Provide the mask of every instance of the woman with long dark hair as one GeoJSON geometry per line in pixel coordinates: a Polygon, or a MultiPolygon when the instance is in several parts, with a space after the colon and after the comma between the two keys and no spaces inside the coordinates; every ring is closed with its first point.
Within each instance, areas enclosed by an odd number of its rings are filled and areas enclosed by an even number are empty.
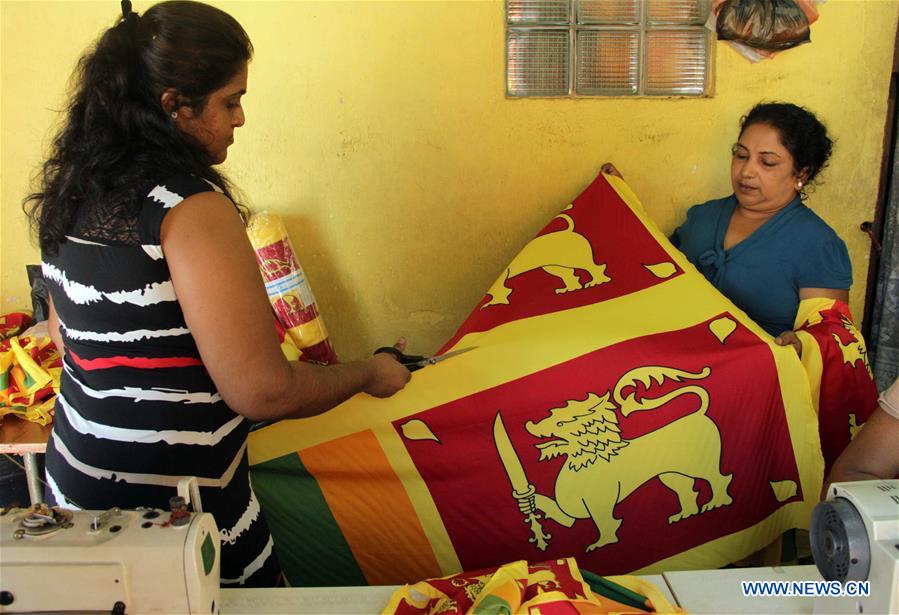
{"type": "Polygon", "coordinates": [[[287,361],[280,351],[263,283],[229,184],[217,170],[245,119],[241,99],[246,92],[252,44],[240,24],[221,10],[193,1],[161,2],[138,16],[124,0],[121,17],[80,60],[74,78],[75,90],[41,177],[40,190],[27,198],[28,213],[38,236],[51,299],[50,332],[64,359],[53,432],[46,455],[49,490],[54,502],[88,509],[166,507],[181,477],[196,476],[205,510],[214,514],[222,540],[222,584],[273,585],[279,572],[269,532],[249,483],[246,449],[248,422],[319,414],[360,391],[384,398],[404,387],[410,373],[389,354],[331,367],[287,361]]]}

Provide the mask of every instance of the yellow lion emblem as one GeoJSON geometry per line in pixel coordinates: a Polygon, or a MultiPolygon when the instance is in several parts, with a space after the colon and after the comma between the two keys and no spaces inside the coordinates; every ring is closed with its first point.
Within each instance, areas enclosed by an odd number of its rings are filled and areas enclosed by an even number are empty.
{"type": "MultiPolygon", "coordinates": [[[[566,220],[568,227],[564,230],[550,233],[537,237],[527,244],[511,263],[505,272],[494,283],[487,292],[491,299],[480,309],[499,304],[509,304],[512,291],[506,284],[509,279],[526,272],[540,268],[546,273],[556,277],[563,281],[564,287],[555,289],[556,295],[598,285],[612,280],[605,274],[606,264],[595,264],[592,246],[585,237],[574,231],[574,222],[571,217],[563,213],[556,217],[566,220]],[[578,269],[586,270],[592,278],[582,285],[576,273],[578,269]]],[[[565,210],[571,209],[574,205],[569,205],[565,210]]]]}
{"type": "Polygon", "coordinates": [[[548,439],[535,446],[541,451],[540,461],[563,455],[568,457],[555,482],[555,499],[539,493],[527,498],[530,505],[519,500],[523,513],[542,511],[544,516],[570,528],[577,519],[592,519],[599,533],[599,539],[587,547],[588,552],[618,541],[617,532],[622,520],[614,516],[614,508],[623,499],[656,476],[677,495],[681,509],[668,516],[669,524],[699,513],[733,503],[728,491],[733,475],[720,473],[721,439],[717,426],[706,414],[709,404],[709,393],[699,385],[683,386],[655,399],[637,399],[637,381],[648,387],[652,379],[661,384],[666,378],[677,382],[704,379],[712,372],[708,366],[697,374],[668,367],[651,366],[632,369],[616,384],[613,392],[601,395],[590,393],[585,400],[570,400],[563,406],[550,409],[548,417],[536,422],[530,421],[524,426],[532,436],[548,439]],[[699,402],[697,409],[657,430],[629,441],[622,439],[615,410],[617,405],[623,416],[638,411],[655,409],[683,395],[695,395],[699,402]],[[700,508],[694,482],[697,478],[707,481],[712,489],[711,499],[700,508]],[[628,389],[634,389],[629,395],[621,394],[628,389]]]}
{"type": "Polygon", "coordinates": [[[851,339],[849,343],[843,344],[841,338],[835,333],[831,334],[842,354],[844,364],[848,364],[855,369],[856,363],[861,360],[868,373],[869,377],[873,378],[873,373],[870,366],[867,354],[867,349],[862,336],[852,322],[845,317],[842,317],[842,327],[851,335],[851,339]]]}

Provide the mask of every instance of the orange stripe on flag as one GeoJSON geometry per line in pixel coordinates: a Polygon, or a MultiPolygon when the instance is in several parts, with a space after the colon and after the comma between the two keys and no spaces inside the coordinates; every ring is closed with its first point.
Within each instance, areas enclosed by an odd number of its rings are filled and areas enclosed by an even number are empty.
{"type": "Polygon", "coordinates": [[[369,584],[380,585],[413,582],[442,575],[441,570],[411,502],[400,480],[394,472],[373,431],[364,431],[305,449],[299,452],[304,467],[315,477],[332,513],[369,584]]]}

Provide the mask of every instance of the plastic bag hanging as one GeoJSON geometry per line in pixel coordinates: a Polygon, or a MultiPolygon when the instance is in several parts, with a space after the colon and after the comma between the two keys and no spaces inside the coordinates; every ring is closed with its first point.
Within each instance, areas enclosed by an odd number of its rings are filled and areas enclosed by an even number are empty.
{"type": "Polygon", "coordinates": [[[264,211],[251,216],[247,231],[256,256],[270,302],[279,321],[283,325],[287,335],[302,352],[300,360],[325,364],[337,363],[336,354],[328,336],[324,321],[318,310],[313,293],[305,274],[299,263],[283,222],[278,215],[264,211]]]}
{"type": "Polygon", "coordinates": [[[771,58],[778,52],[806,43],[810,41],[810,25],[818,19],[816,0],[713,0],[709,26],[716,31],[719,40],[728,42],[739,52],[752,61],[771,58]]]}

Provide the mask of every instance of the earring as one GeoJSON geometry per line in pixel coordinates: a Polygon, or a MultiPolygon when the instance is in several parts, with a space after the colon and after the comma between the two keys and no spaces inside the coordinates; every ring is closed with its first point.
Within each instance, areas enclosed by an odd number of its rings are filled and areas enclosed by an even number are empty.
{"type": "Polygon", "coordinates": [[[797,184],[797,190],[801,190],[803,186],[803,182],[801,181],[800,180],[797,184]]]}
{"type": "Polygon", "coordinates": [[[178,112],[176,111],[172,111],[170,114],[171,118],[173,119],[177,119],[178,115],[178,112]]]}

